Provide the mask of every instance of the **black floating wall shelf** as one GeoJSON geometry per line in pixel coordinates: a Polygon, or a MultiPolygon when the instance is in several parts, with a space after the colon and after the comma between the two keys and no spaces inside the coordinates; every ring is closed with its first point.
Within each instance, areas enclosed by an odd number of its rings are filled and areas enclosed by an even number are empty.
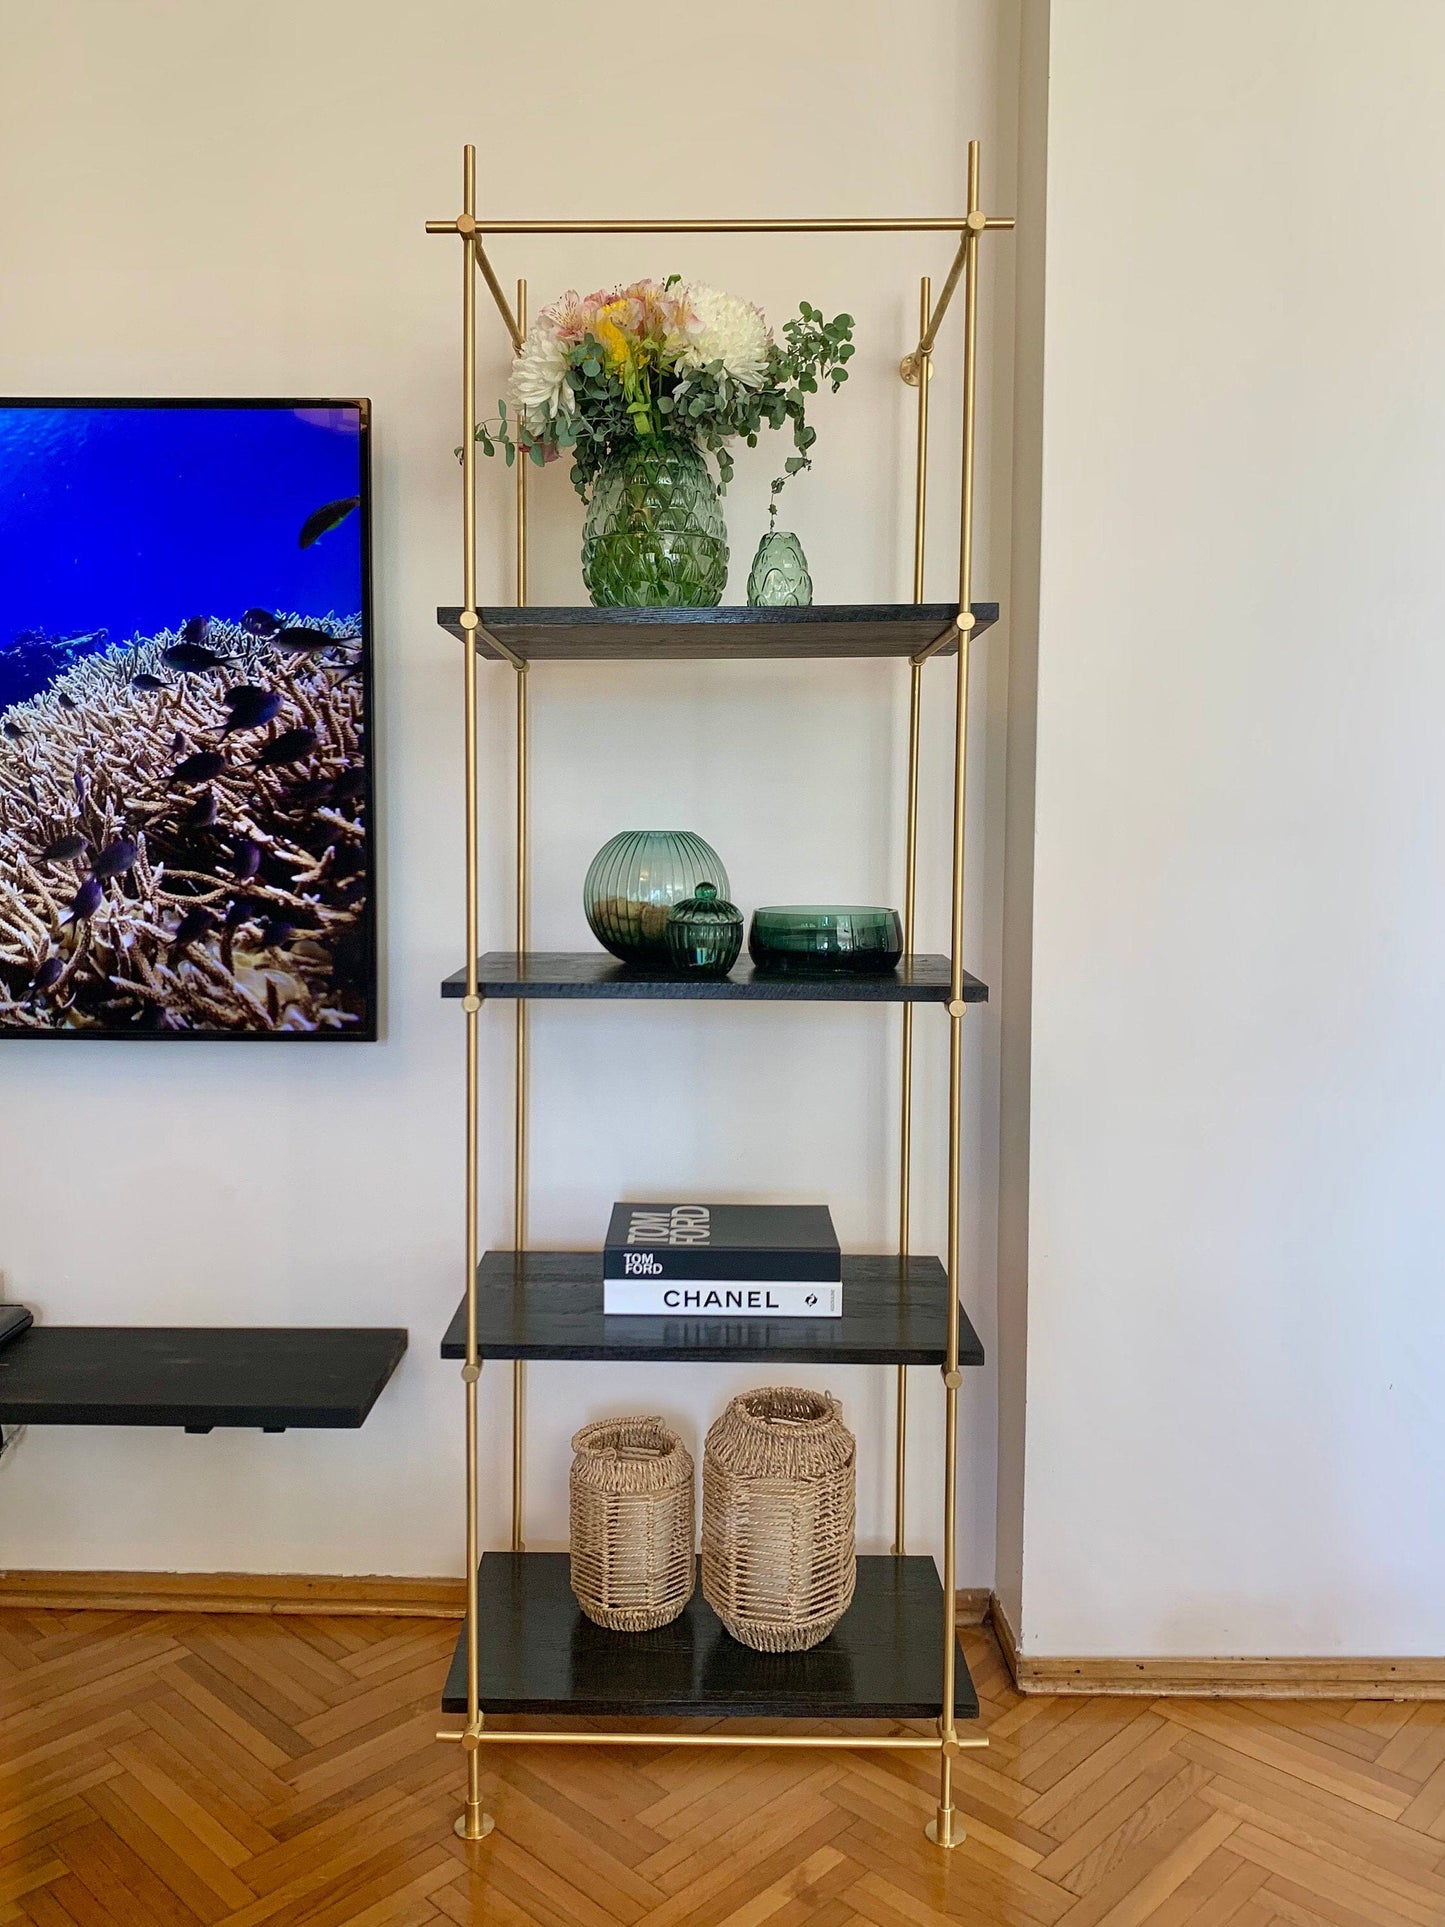
{"type": "Polygon", "coordinates": [[[281,1431],[289,1428],[360,1428],[405,1353],[408,1333],[400,1328],[282,1328],[34,1327],[0,1349],[0,1424],[175,1426],[197,1433],[225,1427],[281,1431]]]}

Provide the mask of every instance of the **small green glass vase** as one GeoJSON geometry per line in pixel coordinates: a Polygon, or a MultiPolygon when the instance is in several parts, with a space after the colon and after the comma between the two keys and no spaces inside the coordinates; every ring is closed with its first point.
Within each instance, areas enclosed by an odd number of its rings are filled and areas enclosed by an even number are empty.
{"type": "Polygon", "coordinates": [[[582,574],[594,607],[715,606],[720,602],[727,578],[728,548],[717,484],[702,452],[684,437],[668,437],[631,443],[606,459],[595,480],[584,520],[582,574]]]}
{"type": "Polygon", "coordinates": [[[610,839],[591,861],[584,884],[584,909],[590,929],[599,942],[623,962],[642,969],[663,972],[671,968],[666,930],[672,906],[695,895],[704,881],[725,892],[729,888],[726,870],[715,850],[691,831],[625,831],[610,839]]]}
{"type": "Polygon", "coordinates": [[[752,564],[747,587],[748,605],[762,607],[799,607],[812,605],[813,587],[804,551],[797,536],[789,531],[770,530],[761,539],[752,564]]]}
{"type": "Polygon", "coordinates": [[[666,941],[672,968],[688,975],[723,976],[730,971],[741,950],[744,929],[742,913],[735,905],[720,896],[713,882],[701,882],[693,896],[674,904],[669,912],[666,927],[666,941]]]}

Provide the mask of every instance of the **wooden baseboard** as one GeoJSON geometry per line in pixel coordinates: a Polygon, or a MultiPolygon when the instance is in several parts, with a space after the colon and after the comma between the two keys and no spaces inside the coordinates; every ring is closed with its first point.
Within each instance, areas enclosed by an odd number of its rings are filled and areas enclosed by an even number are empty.
{"type": "Polygon", "coordinates": [[[466,1610],[464,1580],[369,1576],[278,1575],[52,1571],[0,1571],[0,1608],[41,1610],[172,1611],[255,1614],[323,1614],[337,1616],[383,1616],[460,1619],[466,1610]]]}
{"type": "Polygon", "coordinates": [[[1020,1652],[1017,1636],[995,1594],[988,1615],[1016,1689],[1026,1695],[1092,1695],[1234,1699],[1445,1701],[1445,1658],[1300,1658],[1188,1657],[1077,1659],[1027,1656],[1020,1652]]]}
{"type": "Polygon", "coordinates": [[[986,1623],[989,1618],[994,1596],[988,1588],[960,1588],[956,1594],[957,1624],[965,1626],[977,1626],[986,1623]]]}

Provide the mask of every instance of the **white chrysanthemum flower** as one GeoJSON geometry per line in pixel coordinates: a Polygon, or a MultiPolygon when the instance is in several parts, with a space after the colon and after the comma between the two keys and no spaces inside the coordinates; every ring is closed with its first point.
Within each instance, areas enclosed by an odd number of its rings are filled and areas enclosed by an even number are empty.
{"type": "Polygon", "coordinates": [[[684,292],[697,324],[687,330],[689,343],[679,358],[679,366],[699,369],[714,361],[720,362],[726,374],[742,386],[752,388],[760,387],[765,376],[767,351],[772,339],[760,309],[729,293],[700,284],[690,284],[684,292]]]}
{"type": "Polygon", "coordinates": [[[539,322],[530,329],[514,362],[508,388],[508,398],[518,410],[524,427],[535,432],[559,415],[571,415],[575,405],[572,391],[566,380],[567,366],[566,350],[549,327],[539,322]]]}

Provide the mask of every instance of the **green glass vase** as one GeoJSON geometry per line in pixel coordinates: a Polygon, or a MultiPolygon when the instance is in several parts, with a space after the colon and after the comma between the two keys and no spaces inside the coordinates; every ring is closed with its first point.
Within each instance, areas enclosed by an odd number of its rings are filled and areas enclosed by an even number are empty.
{"type": "Polygon", "coordinates": [[[725,893],[729,887],[726,871],[715,850],[691,831],[625,831],[612,838],[594,857],[584,881],[584,911],[595,938],[623,962],[647,970],[665,972],[670,968],[667,929],[671,907],[696,895],[701,884],[708,883],[725,893]]]}
{"type": "Polygon", "coordinates": [[[597,475],[588,504],[584,526],[582,564],[584,580],[593,604],[600,607],[715,606],[720,602],[727,578],[728,545],[717,485],[700,449],[682,437],[669,437],[632,443],[608,458],[597,475]]]}
{"type": "Polygon", "coordinates": [[[812,605],[813,587],[804,551],[798,537],[789,531],[771,530],[762,537],[754,557],[748,581],[747,598],[749,605],[763,607],[798,607],[812,605]]]}

